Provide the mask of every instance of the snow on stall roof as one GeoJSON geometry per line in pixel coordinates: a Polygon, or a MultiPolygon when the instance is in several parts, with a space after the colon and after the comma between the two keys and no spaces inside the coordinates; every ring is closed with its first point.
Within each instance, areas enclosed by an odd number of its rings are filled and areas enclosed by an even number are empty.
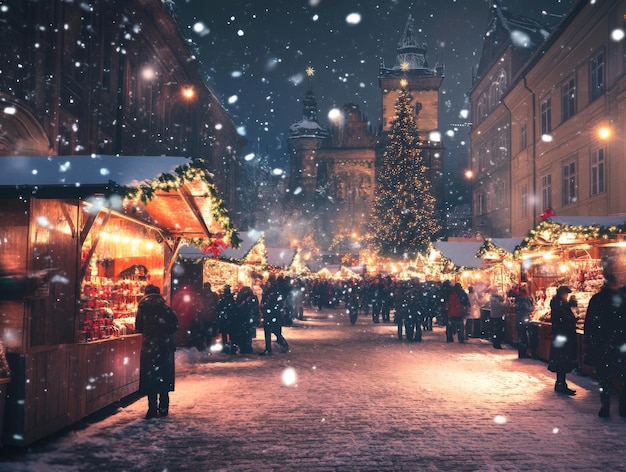
{"type": "Polygon", "coordinates": [[[295,255],[296,249],[292,248],[270,248],[266,248],[267,254],[267,259],[268,265],[278,267],[282,267],[286,268],[291,264],[295,255]]]}
{"type": "Polygon", "coordinates": [[[515,248],[521,244],[524,238],[491,238],[490,240],[495,246],[504,250],[510,253],[514,252],[515,248]]]}
{"type": "Polygon", "coordinates": [[[578,226],[586,227],[587,226],[597,225],[601,227],[607,227],[617,225],[622,225],[626,223],[626,215],[615,215],[613,216],[555,216],[550,218],[550,221],[561,225],[578,226]]]}
{"type": "Polygon", "coordinates": [[[221,254],[221,257],[229,259],[235,258],[238,259],[243,259],[249,252],[254,245],[258,243],[263,233],[254,230],[243,233],[240,233],[239,235],[242,241],[240,244],[239,248],[235,249],[231,247],[224,249],[221,254]]]}
{"type": "Polygon", "coordinates": [[[482,259],[476,257],[476,254],[482,245],[483,241],[454,242],[444,241],[437,241],[432,244],[436,249],[440,251],[442,255],[453,262],[457,267],[478,268],[486,267],[482,259]]]}
{"type": "Polygon", "coordinates": [[[173,171],[177,167],[192,162],[189,158],[177,156],[124,156],[102,155],[73,155],[71,156],[9,156],[0,158],[0,186],[62,186],[105,185],[112,181],[121,186],[134,186],[146,180],[154,180],[164,173],[173,171]]]}

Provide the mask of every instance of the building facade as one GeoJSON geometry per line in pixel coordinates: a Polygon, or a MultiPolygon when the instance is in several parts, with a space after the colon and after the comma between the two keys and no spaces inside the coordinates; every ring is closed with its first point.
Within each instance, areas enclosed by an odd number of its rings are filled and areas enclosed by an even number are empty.
{"type": "Polygon", "coordinates": [[[215,95],[203,80],[198,64],[178,26],[172,3],[155,0],[93,0],[86,9],[82,2],[9,0],[0,13],[2,49],[0,53],[0,102],[4,111],[0,116],[0,156],[19,155],[173,155],[204,158],[230,210],[236,210],[238,205],[236,191],[240,171],[237,158],[245,142],[215,95]]]}
{"type": "Polygon", "coordinates": [[[381,64],[379,78],[382,97],[381,130],[373,131],[355,103],[347,103],[337,118],[332,120],[329,127],[320,124],[317,117],[317,103],[310,80],[304,100],[302,119],[291,126],[288,141],[290,161],[289,189],[293,199],[300,202],[292,209],[299,214],[316,214],[311,223],[320,234],[360,241],[367,232],[376,181],[376,168],[380,164],[395,112],[395,105],[400,89],[405,88],[410,91],[420,137],[422,153],[435,196],[443,209],[443,170],[444,148],[439,136],[439,89],[443,79],[443,67],[429,67],[426,57],[426,45],[418,43],[414,30],[414,19],[410,16],[398,44],[395,66],[388,68],[381,64]]]}
{"type": "MultiPolygon", "coordinates": [[[[501,8],[495,1],[489,11],[485,37],[479,63],[474,75],[470,98],[472,106],[472,128],[470,134],[471,149],[469,166],[472,180],[472,228],[474,232],[491,237],[510,237],[513,214],[511,196],[512,179],[511,174],[511,131],[512,125],[511,110],[502,99],[511,91],[513,77],[517,75],[536,49],[542,44],[548,34],[547,27],[533,20],[501,8]]],[[[533,124],[525,121],[515,128],[529,134],[528,126],[533,124]]]]}
{"type": "MultiPolygon", "coordinates": [[[[486,95],[488,78],[484,76],[472,92],[475,121],[471,136],[472,152],[471,165],[476,174],[473,190],[473,224],[490,215],[490,202],[496,197],[484,190],[497,185],[499,174],[482,170],[479,164],[481,156],[481,139],[489,133],[498,136],[498,109],[505,109],[500,115],[509,117],[508,169],[501,174],[511,182],[505,193],[510,199],[510,221],[500,226],[494,222],[495,218],[487,219],[486,236],[523,236],[542,219],[552,214],[563,216],[613,216],[626,215],[626,168],[622,160],[626,150],[623,136],[626,123],[626,44],[624,40],[626,1],[588,2],[581,0],[574,2],[569,11],[517,71],[513,71],[509,85],[494,108],[481,119],[477,116],[481,98],[486,95]],[[481,207],[482,197],[486,193],[486,208],[481,207]]],[[[502,54],[492,61],[493,71],[504,59],[502,54]]]]}

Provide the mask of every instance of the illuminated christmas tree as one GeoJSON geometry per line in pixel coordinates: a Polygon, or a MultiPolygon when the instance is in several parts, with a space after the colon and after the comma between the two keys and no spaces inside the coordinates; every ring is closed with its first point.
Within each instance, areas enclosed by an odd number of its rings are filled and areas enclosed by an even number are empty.
{"type": "Polygon", "coordinates": [[[401,89],[395,107],[395,115],[382,160],[382,164],[377,174],[375,196],[372,207],[369,232],[367,239],[371,249],[383,255],[405,255],[412,256],[425,250],[441,228],[436,216],[436,200],[432,193],[431,184],[426,175],[427,169],[422,158],[417,127],[409,93],[406,89],[401,89]]]}

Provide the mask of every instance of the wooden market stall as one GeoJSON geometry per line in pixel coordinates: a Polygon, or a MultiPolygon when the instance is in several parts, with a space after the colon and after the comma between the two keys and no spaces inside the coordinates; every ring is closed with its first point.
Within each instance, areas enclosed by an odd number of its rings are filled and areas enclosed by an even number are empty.
{"type": "MultiPolygon", "coordinates": [[[[475,255],[484,260],[490,280],[490,291],[496,288],[502,296],[507,298],[507,294],[511,288],[519,284],[520,280],[520,263],[513,258],[514,250],[522,243],[522,238],[491,238],[485,240],[475,255]]],[[[513,344],[517,342],[516,322],[514,301],[508,298],[505,310],[505,330],[504,341],[513,344]]],[[[482,331],[486,333],[485,337],[490,338],[492,333],[491,320],[490,294],[486,294],[486,305],[481,309],[481,317],[482,331]]]]}
{"type": "Polygon", "coordinates": [[[586,312],[590,298],[599,291],[604,281],[605,275],[611,274],[616,276],[621,285],[626,284],[626,220],[624,216],[610,217],[594,217],[590,216],[560,217],[553,216],[549,219],[541,222],[526,236],[516,251],[515,256],[521,263],[521,279],[526,285],[534,300],[536,309],[533,315],[533,322],[538,328],[538,338],[537,357],[548,361],[551,341],[550,330],[550,301],[559,286],[567,285],[574,291],[570,296],[576,299],[577,306],[573,309],[578,318],[579,348],[580,364],[582,371],[588,373],[590,369],[582,362],[584,354],[583,329],[586,312]]]}
{"type": "Polygon", "coordinates": [[[178,157],[112,156],[17,156],[0,158],[0,262],[2,271],[20,274],[45,274],[37,288],[26,296],[0,300],[1,320],[0,331],[12,372],[7,395],[3,432],[4,444],[23,446],[52,433],[138,390],[141,335],[134,333],[134,315],[145,284],[152,283],[161,287],[165,298],[169,297],[169,272],[181,243],[189,239],[210,239],[218,237],[236,242],[237,237],[220,197],[201,162],[178,157]]]}
{"type": "Polygon", "coordinates": [[[214,291],[221,292],[226,284],[234,289],[240,285],[252,286],[256,278],[261,277],[268,264],[264,234],[254,231],[241,234],[239,247],[234,247],[213,248],[200,245],[194,245],[182,247],[178,255],[178,261],[185,266],[199,264],[201,268],[201,278],[190,282],[196,284],[199,291],[204,283],[209,282],[214,291]]]}

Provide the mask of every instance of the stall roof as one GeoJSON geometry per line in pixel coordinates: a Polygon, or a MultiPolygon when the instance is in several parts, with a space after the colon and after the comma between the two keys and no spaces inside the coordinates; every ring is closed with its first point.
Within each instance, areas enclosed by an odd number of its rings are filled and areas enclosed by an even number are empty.
{"type": "Polygon", "coordinates": [[[285,268],[289,266],[292,262],[294,258],[296,252],[296,248],[272,248],[266,247],[267,255],[267,259],[268,265],[285,268]]]}
{"type": "MultiPolygon", "coordinates": [[[[177,187],[169,186],[178,176],[176,171],[195,162],[190,159],[178,156],[145,156],[73,155],[69,156],[9,156],[0,158],[0,189],[2,195],[11,195],[25,188],[37,188],[33,194],[41,198],[90,197],[99,194],[115,193],[117,187],[125,190],[147,188],[152,192],[140,201],[125,201],[123,207],[113,209],[145,222],[159,227],[176,236],[191,238],[224,237],[227,231],[229,237],[236,233],[219,196],[209,191],[210,174],[205,169],[201,171],[205,180],[193,178],[182,179],[177,187]],[[221,212],[218,223],[216,216],[216,209],[221,212]]],[[[112,203],[102,202],[106,208],[112,203]]]]}
{"type": "Polygon", "coordinates": [[[190,163],[190,158],[165,156],[122,156],[100,155],[73,155],[71,156],[9,156],[0,158],[0,186],[68,186],[75,187],[99,185],[108,185],[111,181],[121,186],[133,186],[143,181],[157,179],[162,173],[173,171],[176,167],[190,163]]]}
{"type": "Polygon", "coordinates": [[[625,214],[620,216],[554,216],[550,218],[550,221],[561,225],[578,226],[586,227],[591,226],[596,226],[607,227],[619,225],[624,225],[626,222],[626,218],[625,214]]]}
{"type": "Polygon", "coordinates": [[[516,247],[520,245],[524,238],[491,238],[490,240],[493,244],[499,248],[504,250],[510,253],[513,253],[516,247]]]}
{"type": "Polygon", "coordinates": [[[482,245],[482,241],[455,242],[441,241],[437,241],[432,244],[436,249],[440,251],[442,255],[453,262],[457,267],[476,268],[481,268],[485,267],[484,261],[476,256],[476,254],[482,245]]]}

